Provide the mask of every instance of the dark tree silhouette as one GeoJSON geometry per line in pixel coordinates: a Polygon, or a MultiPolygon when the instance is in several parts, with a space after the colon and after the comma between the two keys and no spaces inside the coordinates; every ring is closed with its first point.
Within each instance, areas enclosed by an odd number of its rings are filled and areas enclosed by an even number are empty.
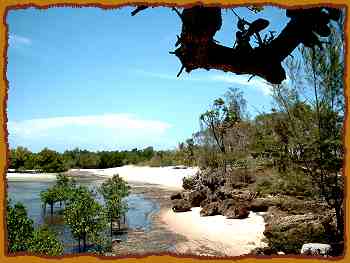
{"type": "MultiPolygon", "coordinates": [[[[250,23],[240,18],[237,26],[238,30],[236,33],[236,42],[233,47],[229,47],[218,44],[214,39],[215,33],[220,30],[222,24],[221,7],[192,6],[194,7],[184,8],[181,13],[175,8],[173,8],[182,20],[182,31],[176,44],[178,47],[175,51],[170,53],[176,55],[182,64],[178,77],[184,68],[188,73],[195,69],[201,68],[206,69],[215,69],[225,71],[229,71],[238,74],[250,74],[254,76],[259,76],[273,84],[279,84],[286,79],[286,74],[281,64],[284,59],[300,44],[312,48],[316,46],[323,47],[319,37],[327,37],[331,34],[328,25],[331,20],[338,20],[340,16],[340,9],[328,7],[317,7],[302,9],[290,9],[286,10],[286,15],[290,20],[278,36],[266,36],[262,39],[259,32],[268,27],[269,23],[266,19],[258,19],[250,23]],[[258,47],[251,47],[249,41],[251,37],[255,37],[258,41],[258,47]]],[[[141,6],[136,8],[132,13],[133,16],[140,11],[146,9],[148,6],[141,6]]]]}

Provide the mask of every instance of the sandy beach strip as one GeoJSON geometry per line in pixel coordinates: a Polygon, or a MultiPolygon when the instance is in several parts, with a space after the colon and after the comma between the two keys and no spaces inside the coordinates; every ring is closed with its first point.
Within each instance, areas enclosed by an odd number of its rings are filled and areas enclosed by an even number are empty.
{"type": "Polygon", "coordinates": [[[7,173],[6,178],[9,181],[55,181],[56,179],[56,173],[16,173],[10,172],[12,173],[7,173]]]}
{"type": "Polygon", "coordinates": [[[169,209],[161,214],[161,220],[167,225],[170,230],[187,237],[189,241],[177,246],[177,252],[181,254],[191,254],[202,246],[204,246],[222,253],[223,254],[229,256],[240,256],[248,253],[254,248],[266,245],[262,241],[265,225],[263,217],[256,213],[250,212],[249,217],[245,219],[227,219],[221,215],[202,217],[200,215],[201,208],[196,207],[191,209],[193,211],[176,213],[169,209]]]}
{"type": "MultiPolygon", "coordinates": [[[[70,169],[67,173],[68,175],[87,178],[96,176],[102,178],[109,178],[118,173],[125,181],[132,183],[132,182],[158,185],[158,186],[173,190],[182,190],[182,181],[183,177],[192,176],[198,171],[198,168],[174,169],[174,166],[164,167],[157,167],[141,166],[127,165],[121,167],[102,169],[70,169]]],[[[7,174],[6,178],[10,181],[21,181],[25,180],[42,181],[51,181],[56,179],[57,173],[16,173],[12,172],[7,174]]]]}
{"type": "Polygon", "coordinates": [[[144,183],[157,185],[164,188],[172,190],[181,190],[183,177],[193,176],[199,169],[195,167],[193,168],[180,169],[176,169],[172,166],[166,167],[157,167],[141,166],[127,165],[121,167],[102,169],[73,169],[69,170],[73,173],[76,172],[85,172],[100,176],[104,176],[107,178],[111,177],[115,174],[119,174],[122,178],[128,182],[144,183]]]}

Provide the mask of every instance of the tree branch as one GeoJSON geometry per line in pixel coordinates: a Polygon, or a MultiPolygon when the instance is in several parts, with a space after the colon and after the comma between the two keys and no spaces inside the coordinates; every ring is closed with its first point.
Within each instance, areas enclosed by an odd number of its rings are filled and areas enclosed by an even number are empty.
{"type": "Polygon", "coordinates": [[[286,78],[286,74],[281,64],[284,59],[301,43],[310,47],[322,45],[318,38],[314,33],[315,32],[322,36],[328,36],[328,25],[329,20],[335,18],[328,13],[325,13],[321,7],[308,9],[292,10],[287,10],[287,14],[291,19],[279,36],[267,43],[262,44],[257,47],[243,50],[236,48],[232,48],[216,44],[213,38],[215,34],[222,27],[221,8],[196,6],[191,8],[185,8],[181,15],[183,23],[181,36],[179,40],[181,45],[174,53],[178,57],[188,73],[195,69],[201,68],[228,71],[238,74],[250,74],[259,76],[271,83],[275,84],[279,84],[286,78]]]}

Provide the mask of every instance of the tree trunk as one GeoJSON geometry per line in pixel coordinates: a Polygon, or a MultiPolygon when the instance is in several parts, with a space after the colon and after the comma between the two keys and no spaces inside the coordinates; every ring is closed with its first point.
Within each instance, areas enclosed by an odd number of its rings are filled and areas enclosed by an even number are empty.
{"type": "Polygon", "coordinates": [[[110,230],[111,240],[113,236],[113,221],[111,217],[110,224],[110,230]]]}
{"type": "Polygon", "coordinates": [[[337,233],[337,241],[343,241],[344,239],[344,220],[342,211],[342,207],[341,204],[338,203],[338,201],[336,201],[335,209],[336,215],[337,233]]]}
{"type": "Polygon", "coordinates": [[[84,233],[83,238],[83,250],[85,253],[86,249],[86,233],[84,233]]]}
{"type": "Polygon", "coordinates": [[[80,254],[81,251],[81,240],[79,236],[78,241],[78,250],[80,254]]]}

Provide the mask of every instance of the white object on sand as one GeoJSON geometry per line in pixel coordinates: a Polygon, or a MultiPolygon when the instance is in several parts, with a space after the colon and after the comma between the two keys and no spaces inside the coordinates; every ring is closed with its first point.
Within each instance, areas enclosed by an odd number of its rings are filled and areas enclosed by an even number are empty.
{"type": "Polygon", "coordinates": [[[316,243],[306,243],[308,244],[303,244],[301,251],[301,254],[306,255],[320,255],[325,256],[329,255],[331,248],[332,247],[328,244],[316,243]]]}

